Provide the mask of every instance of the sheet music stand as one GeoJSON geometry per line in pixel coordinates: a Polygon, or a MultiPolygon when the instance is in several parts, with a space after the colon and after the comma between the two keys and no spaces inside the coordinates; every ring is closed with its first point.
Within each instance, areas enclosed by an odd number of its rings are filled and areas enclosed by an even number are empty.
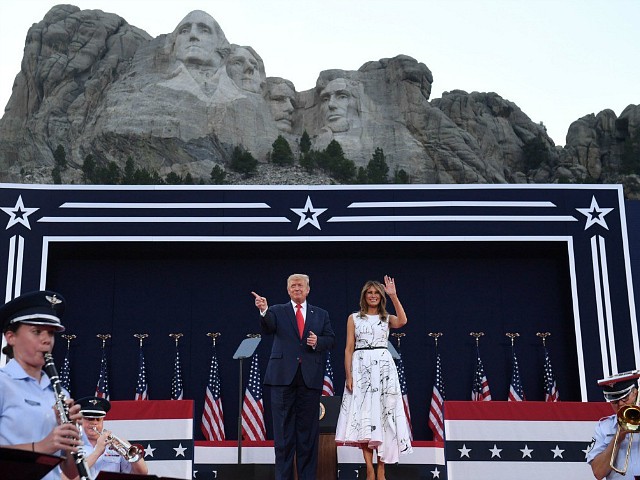
{"type": "Polygon", "coordinates": [[[251,358],[255,352],[256,349],[261,340],[261,337],[251,337],[245,339],[241,342],[233,356],[233,359],[239,359],[239,390],[238,431],[238,453],[237,462],[239,466],[242,462],[241,460],[242,438],[242,414],[243,392],[243,380],[242,370],[243,360],[246,358],[251,358]]]}
{"type": "Polygon", "coordinates": [[[10,478],[13,480],[39,480],[47,474],[61,462],[63,458],[58,456],[7,447],[0,447],[0,472],[11,472],[10,478]]]}

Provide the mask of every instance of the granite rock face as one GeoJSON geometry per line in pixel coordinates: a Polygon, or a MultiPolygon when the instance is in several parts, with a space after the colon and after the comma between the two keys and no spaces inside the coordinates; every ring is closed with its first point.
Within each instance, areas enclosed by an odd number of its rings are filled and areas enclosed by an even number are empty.
{"type": "MultiPolygon", "coordinates": [[[[309,133],[313,149],[322,150],[334,139],[342,146],[345,156],[359,166],[366,166],[376,148],[382,148],[391,171],[403,169],[414,183],[498,183],[583,181],[639,183],[633,174],[621,174],[625,149],[640,129],[640,107],[631,104],[618,119],[610,109],[578,120],[569,127],[566,148],[555,147],[542,125],[533,123],[516,105],[494,93],[450,91],[438,99],[430,100],[433,75],[426,65],[404,55],[367,62],[356,70],[327,70],[320,72],[314,89],[298,92],[289,80],[266,76],[264,63],[255,48],[231,43],[216,20],[202,10],[188,13],[171,32],[154,38],[114,14],[59,4],[29,30],[20,72],[0,125],[0,181],[50,183],[56,147],[63,145],[68,163],[62,181],[83,183],[81,167],[89,154],[99,163],[114,161],[122,167],[129,157],[138,165],[165,175],[171,172],[207,181],[213,166],[227,167],[234,147],[240,146],[251,153],[262,165],[267,165],[274,140],[282,134],[297,156],[302,132],[309,133]],[[532,161],[531,152],[541,152],[540,161],[532,161]]],[[[274,175],[271,167],[263,182],[298,182],[301,176],[274,175]]]]}

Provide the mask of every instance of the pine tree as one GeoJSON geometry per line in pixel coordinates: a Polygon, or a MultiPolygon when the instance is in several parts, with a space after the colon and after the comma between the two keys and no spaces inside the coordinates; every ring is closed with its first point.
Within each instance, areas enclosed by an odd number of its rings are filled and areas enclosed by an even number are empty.
{"type": "Polygon", "coordinates": [[[282,166],[289,165],[293,165],[294,161],[293,153],[287,140],[281,135],[279,135],[272,145],[273,149],[270,156],[271,160],[274,164],[282,166]]]}
{"type": "Polygon", "coordinates": [[[54,160],[56,165],[62,169],[66,168],[67,166],[66,154],[65,150],[63,146],[59,144],[53,154],[54,160]]]}
{"type": "Polygon", "coordinates": [[[243,174],[247,176],[255,172],[257,168],[258,163],[251,153],[238,146],[236,146],[233,151],[230,166],[233,170],[243,174]]]}
{"type": "Polygon", "coordinates": [[[220,185],[225,183],[225,181],[227,173],[225,172],[223,168],[216,164],[212,169],[210,176],[211,178],[212,183],[215,184],[220,185]]]}
{"type": "Polygon", "coordinates": [[[394,172],[394,183],[399,184],[408,184],[410,183],[410,179],[408,174],[407,173],[404,169],[399,169],[397,166],[394,172]]]}
{"type": "Polygon", "coordinates": [[[384,184],[388,183],[388,176],[389,168],[386,162],[383,150],[381,148],[377,147],[372,157],[367,166],[367,183],[376,184],[384,184]]]}
{"type": "Polygon", "coordinates": [[[311,142],[310,137],[306,130],[304,130],[300,140],[300,151],[303,155],[309,152],[311,148],[311,142]]]}
{"type": "Polygon", "coordinates": [[[84,162],[82,166],[83,175],[84,175],[85,182],[95,183],[95,177],[96,163],[92,155],[88,154],[85,158],[84,162]]]}

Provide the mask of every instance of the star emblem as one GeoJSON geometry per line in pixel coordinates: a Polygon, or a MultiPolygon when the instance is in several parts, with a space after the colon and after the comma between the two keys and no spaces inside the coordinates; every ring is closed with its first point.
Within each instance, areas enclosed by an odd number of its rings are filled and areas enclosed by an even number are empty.
{"type": "Polygon", "coordinates": [[[527,457],[532,458],[531,454],[533,451],[533,449],[529,449],[527,445],[525,443],[524,449],[520,449],[520,450],[522,453],[522,458],[523,458],[527,457]]]}
{"type": "Polygon", "coordinates": [[[17,223],[21,224],[30,230],[31,228],[29,222],[28,217],[40,208],[29,208],[25,207],[22,198],[20,194],[14,207],[0,207],[2,211],[3,211],[10,216],[6,229],[7,230],[17,223]]]}
{"type": "Polygon", "coordinates": [[[144,450],[144,456],[145,458],[148,456],[152,457],[154,456],[153,453],[156,449],[157,448],[152,448],[150,444],[148,444],[148,445],[144,450]]]}
{"type": "Polygon", "coordinates": [[[466,443],[465,445],[464,443],[462,449],[458,449],[460,453],[460,458],[465,457],[470,458],[469,452],[472,450],[466,447],[466,443]]]}
{"type": "Polygon", "coordinates": [[[440,478],[440,472],[436,466],[435,469],[435,470],[429,472],[432,474],[432,478],[440,478]]]}
{"type": "Polygon", "coordinates": [[[594,196],[592,196],[591,204],[589,208],[576,208],[578,211],[587,217],[587,220],[585,224],[585,230],[586,230],[595,224],[599,224],[604,228],[608,230],[608,227],[604,218],[605,216],[613,210],[613,208],[600,208],[594,196]]]}
{"type": "Polygon", "coordinates": [[[555,453],[553,458],[557,458],[558,457],[563,458],[562,454],[565,450],[560,449],[558,445],[556,445],[554,449],[551,449],[551,452],[555,453]]]}
{"type": "Polygon", "coordinates": [[[304,208],[290,208],[293,212],[300,216],[300,220],[298,225],[297,230],[299,230],[307,224],[311,224],[319,230],[322,230],[318,221],[318,216],[323,213],[328,209],[324,208],[314,208],[310,198],[308,195],[304,208]]]}
{"type": "Polygon", "coordinates": [[[185,455],[184,453],[186,449],[185,447],[182,447],[181,442],[178,447],[176,447],[172,448],[176,451],[176,457],[180,456],[185,457],[185,455]]]}
{"type": "Polygon", "coordinates": [[[488,450],[492,453],[491,458],[493,458],[497,456],[499,458],[501,458],[500,453],[503,450],[496,447],[498,446],[495,443],[493,447],[493,448],[488,450]]]}

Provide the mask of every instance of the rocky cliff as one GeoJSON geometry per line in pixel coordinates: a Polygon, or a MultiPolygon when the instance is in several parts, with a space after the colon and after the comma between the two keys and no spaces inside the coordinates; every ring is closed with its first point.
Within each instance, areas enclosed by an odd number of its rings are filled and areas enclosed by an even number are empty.
{"type": "Polygon", "coordinates": [[[382,149],[391,172],[403,170],[412,183],[543,183],[564,182],[623,183],[628,197],[639,198],[640,192],[640,105],[629,105],[618,118],[610,109],[578,119],[569,128],[565,148],[555,146],[542,125],[533,123],[515,104],[494,93],[452,91],[430,101],[433,75],[426,65],[405,55],[368,62],[355,71],[327,70],[320,72],[314,89],[298,92],[289,80],[266,76],[263,62],[256,49],[229,42],[218,22],[204,11],[190,12],[170,33],[154,38],[114,14],[59,4],[28,31],[21,68],[0,125],[0,182],[51,183],[58,146],[64,148],[66,163],[58,179],[65,183],[84,183],[83,166],[89,157],[98,165],[113,163],[123,169],[130,158],[136,166],[165,176],[169,173],[210,184],[213,167],[228,171],[230,181],[258,183],[328,183],[334,180],[319,170],[310,173],[296,166],[280,169],[269,163],[273,142],[282,135],[299,159],[300,138],[307,132],[312,150],[323,151],[334,139],[357,168],[366,166],[377,148],[382,149]],[[248,151],[259,163],[256,174],[250,177],[235,175],[228,167],[236,146],[248,151]]]}

